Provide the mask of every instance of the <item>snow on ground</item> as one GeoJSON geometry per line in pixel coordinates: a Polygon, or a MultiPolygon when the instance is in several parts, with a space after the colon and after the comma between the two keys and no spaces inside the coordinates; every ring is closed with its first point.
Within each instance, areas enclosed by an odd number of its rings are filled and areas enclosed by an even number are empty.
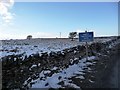
{"type": "MultiPolygon", "coordinates": [[[[4,40],[0,41],[1,42],[2,42],[0,46],[0,58],[5,56],[12,55],[24,54],[24,56],[27,55],[27,56],[38,53],[40,54],[44,52],[48,52],[48,53],[52,51],[60,51],[67,48],[74,47],[78,45],[84,45],[85,43],[77,41],[79,40],[72,41],[68,39],[60,39],[56,38],[52,39],[45,39],[35,38],[37,39],[26,40],[28,39],[18,40],[4,40]]],[[[110,40],[112,39],[95,39],[94,42],[105,42],[110,40]]],[[[89,42],[89,44],[91,43],[93,42],[89,42]]]]}
{"type": "MultiPolygon", "coordinates": [[[[28,56],[32,54],[38,53],[40,54],[44,52],[48,52],[48,53],[52,51],[60,51],[66,48],[74,47],[78,45],[82,45],[86,43],[81,43],[77,41],[71,41],[68,39],[59,39],[55,38],[57,39],[42,39],[22,40],[10,40],[2,41],[2,46],[0,46],[0,58],[8,55],[17,54],[21,54],[23,53],[28,56]]],[[[94,63],[96,62],[88,62],[87,63],[86,58],[84,58],[78,61],[80,62],[77,64],[71,65],[67,68],[59,71],[59,73],[55,73],[50,77],[45,75],[51,73],[51,70],[57,70],[58,67],[54,67],[53,69],[49,70],[42,71],[39,75],[39,78],[35,80],[32,80],[32,83],[34,83],[31,87],[30,82],[28,86],[29,86],[32,88],[58,88],[66,86],[77,88],[81,88],[80,87],[74,84],[69,78],[76,76],[81,79],[85,79],[83,71],[86,69],[84,68],[88,68],[88,71],[90,71],[92,70],[88,67],[87,66],[96,64],[94,63]],[[61,83],[65,84],[64,85],[64,86],[60,84],[61,83]],[[43,79],[39,79],[42,78],[43,76],[43,79]],[[78,75],[80,76],[77,76],[78,75]]],[[[94,43],[95,42],[105,42],[110,40],[112,39],[95,39],[94,43]]],[[[94,60],[96,57],[94,56],[90,56],[92,57],[88,57],[88,61],[94,60]]],[[[31,69],[37,66],[35,63],[34,65],[32,65],[30,69],[31,69]]],[[[109,48],[110,48],[116,44],[117,43],[113,43],[109,48]]],[[[94,83],[94,81],[88,80],[92,83],[94,83]]],[[[27,79],[24,83],[25,84],[27,83],[27,79]]],[[[37,65],[40,66],[40,63],[37,65]]],[[[89,42],[89,44],[91,43],[93,42],[89,42]]],[[[79,58],[74,58],[77,59],[79,58]]]]}
{"type": "Polygon", "coordinates": [[[60,40],[56,39],[32,39],[30,40],[15,40],[3,41],[2,43],[2,47],[0,48],[0,52],[2,56],[1,57],[7,56],[8,55],[17,54],[21,54],[23,53],[28,56],[32,54],[39,53],[39,54],[43,52],[48,52],[48,53],[52,51],[60,51],[66,48],[69,48],[80,44],[79,42],[75,41],[71,42],[70,40],[58,39],[60,40]],[[16,50],[16,52],[12,52],[12,50],[16,50]]]}
{"type": "MultiPolygon", "coordinates": [[[[86,68],[88,64],[92,64],[93,63],[88,63],[86,59],[87,58],[84,58],[78,61],[80,62],[77,64],[71,65],[67,68],[62,70],[58,73],[54,73],[51,77],[47,76],[46,78],[45,75],[46,73],[50,73],[50,72],[49,70],[45,71],[43,71],[39,74],[39,78],[35,80],[31,80],[33,81],[31,82],[36,84],[33,84],[31,88],[62,88],[60,87],[64,88],[64,86],[66,86],[76,88],[80,88],[80,87],[74,84],[69,78],[73,77],[74,76],[78,75],[80,76],[76,78],[85,79],[85,77],[83,75],[86,73],[83,73],[85,67],[86,68]],[[45,77],[45,78],[46,79],[40,80],[41,77],[45,77]],[[62,86],[58,83],[62,82],[63,84],[63,86],[62,86]]],[[[96,57],[94,56],[92,56],[88,58],[88,62],[90,59],[90,61],[95,59],[96,57]]],[[[28,81],[26,80],[24,84],[28,81]]],[[[52,68],[55,69],[56,69],[56,67],[52,68]]],[[[28,86],[30,86],[29,84],[28,86]]]]}

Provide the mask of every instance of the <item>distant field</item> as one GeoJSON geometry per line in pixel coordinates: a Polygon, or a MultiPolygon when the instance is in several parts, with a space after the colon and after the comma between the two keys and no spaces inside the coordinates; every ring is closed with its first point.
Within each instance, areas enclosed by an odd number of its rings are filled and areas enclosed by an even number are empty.
{"type": "MultiPolygon", "coordinates": [[[[65,38],[34,38],[30,40],[26,39],[6,40],[0,40],[1,44],[0,49],[0,58],[6,56],[15,54],[15,55],[19,54],[23,54],[28,56],[32,54],[39,53],[39,54],[44,52],[48,52],[48,53],[52,51],[59,51],[63,50],[67,48],[74,47],[78,45],[82,45],[86,44],[83,42],[79,42],[78,39],[76,39],[73,41],[69,40],[71,39],[65,38]]],[[[108,38],[109,37],[102,38],[103,37],[99,38],[95,38],[94,41],[95,42],[105,42],[110,40],[114,37],[108,38]]],[[[89,42],[89,44],[91,43],[93,42],[89,42]]]]}

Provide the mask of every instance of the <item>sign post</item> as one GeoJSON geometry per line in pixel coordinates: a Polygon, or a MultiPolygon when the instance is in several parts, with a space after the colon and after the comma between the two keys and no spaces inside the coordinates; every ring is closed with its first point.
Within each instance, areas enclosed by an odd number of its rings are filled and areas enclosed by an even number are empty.
{"type": "Polygon", "coordinates": [[[79,42],[86,42],[86,60],[88,60],[88,43],[87,42],[93,41],[93,32],[88,32],[86,31],[82,33],[79,33],[79,42]]]}
{"type": "Polygon", "coordinates": [[[88,60],[88,43],[86,41],[86,60],[88,60]]]}

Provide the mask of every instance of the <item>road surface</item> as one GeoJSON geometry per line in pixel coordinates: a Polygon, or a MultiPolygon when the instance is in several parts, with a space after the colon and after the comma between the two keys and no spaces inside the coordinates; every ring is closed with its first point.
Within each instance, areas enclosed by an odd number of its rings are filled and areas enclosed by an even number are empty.
{"type": "Polygon", "coordinates": [[[110,76],[110,82],[109,80],[110,84],[110,87],[113,88],[118,88],[119,86],[119,90],[120,90],[120,75],[119,77],[120,73],[120,52],[119,50],[118,54],[115,59],[117,59],[117,62],[115,63],[110,76]]]}
{"type": "Polygon", "coordinates": [[[118,45],[117,53],[114,55],[112,56],[111,54],[111,60],[112,58],[113,62],[111,66],[111,69],[110,67],[108,72],[110,72],[103,77],[107,79],[102,81],[104,82],[101,87],[103,86],[103,88],[117,88],[118,89],[119,87],[119,90],[120,90],[120,49],[120,45],[118,45]]]}

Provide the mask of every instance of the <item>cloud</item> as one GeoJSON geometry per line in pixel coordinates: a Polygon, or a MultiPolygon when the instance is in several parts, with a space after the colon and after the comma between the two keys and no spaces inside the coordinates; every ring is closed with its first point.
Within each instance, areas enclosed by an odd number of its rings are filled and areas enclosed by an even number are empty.
{"type": "Polygon", "coordinates": [[[10,12],[10,10],[13,6],[14,4],[14,0],[0,0],[0,15],[5,23],[10,23],[13,18],[14,14],[10,12]]]}

